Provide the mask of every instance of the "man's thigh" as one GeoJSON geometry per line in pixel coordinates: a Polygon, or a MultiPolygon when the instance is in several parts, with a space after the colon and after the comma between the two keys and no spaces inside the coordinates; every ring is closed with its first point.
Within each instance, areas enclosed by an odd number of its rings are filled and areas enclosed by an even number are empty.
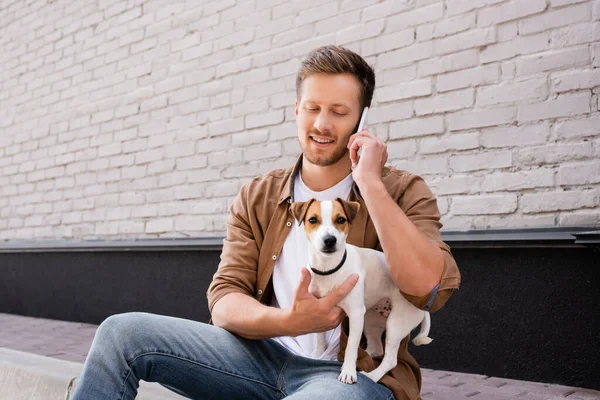
{"type": "Polygon", "coordinates": [[[111,342],[120,342],[124,346],[126,362],[139,378],[149,381],[158,382],[175,391],[193,398],[212,399],[210,398],[247,399],[249,393],[264,398],[277,398],[279,393],[278,388],[278,377],[287,358],[292,356],[271,340],[250,340],[242,338],[218,327],[194,321],[145,313],[132,313],[118,316],[103,328],[115,334],[111,342]]]}
{"type": "Polygon", "coordinates": [[[341,370],[342,362],[332,361],[313,360],[302,357],[294,357],[286,366],[284,374],[284,382],[282,389],[289,399],[299,400],[303,399],[346,400],[394,400],[392,392],[386,387],[373,381],[362,374],[357,373],[357,382],[353,384],[346,384],[337,380],[341,370]]]}

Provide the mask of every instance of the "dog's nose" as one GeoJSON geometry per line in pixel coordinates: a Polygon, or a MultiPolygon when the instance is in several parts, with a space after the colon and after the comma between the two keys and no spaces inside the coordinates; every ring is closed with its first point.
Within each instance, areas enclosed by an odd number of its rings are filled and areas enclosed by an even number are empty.
{"type": "Polygon", "coordinates": [[[336,238],[333,236],[328,236],[324,238],[324,244],[329,248],[330,248],[336,245],[336,238]]]}

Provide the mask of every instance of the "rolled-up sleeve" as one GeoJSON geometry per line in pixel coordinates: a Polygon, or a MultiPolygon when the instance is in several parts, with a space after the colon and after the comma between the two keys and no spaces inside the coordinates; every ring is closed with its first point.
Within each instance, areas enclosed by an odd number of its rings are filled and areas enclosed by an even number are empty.
{"type": "Polygon", "coordinates": [[[434,288],[431,293],[421,297],[414,296],[403,293],[404,297],[417,307],[434,313],[444,305],[454,290],[459,288],[461,279],[458,267],[448,245],[442,241],[440,230],[442,226],[439,210],[435,196],[422,178],[412,174],[407,177],[406,189],[398,203],[408,217],[422,234],[440,248],[444,257],[444,264],[439,283],[434,288]]]}
{"type": "Polygon", "coordinates": [[[249,218],[248,205],[248,186],[244,186],[231,205],[226,227],[226,236],[224,240],[220,263],[207,292],[208,303],[211,314],[215,303],[229,293],[236,292],[253,296],[256,285],[259,254],[259,248],[253,233],[252,224],[249,218]]]}

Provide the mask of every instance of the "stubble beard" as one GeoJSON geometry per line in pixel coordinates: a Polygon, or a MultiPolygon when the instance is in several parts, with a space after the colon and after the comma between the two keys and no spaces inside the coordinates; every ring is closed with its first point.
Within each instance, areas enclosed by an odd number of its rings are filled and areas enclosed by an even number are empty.
{"type": "Polygon", "coordinates": [[[312,164],[323,167],[325,167],[333,165],[340,161],[343,157],[347,155],[348,150],[345,146],[341,146],[335,149],[334,153],[329,156],[323,155],[314,154],[314,152],[307,151],[306,147],[303,150],[304,157],[312,164]]]}

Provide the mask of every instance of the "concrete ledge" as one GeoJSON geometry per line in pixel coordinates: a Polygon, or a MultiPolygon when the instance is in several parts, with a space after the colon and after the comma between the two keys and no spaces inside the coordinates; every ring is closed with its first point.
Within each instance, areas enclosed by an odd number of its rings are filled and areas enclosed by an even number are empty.
{"type": "MultiPolygon", "coordinates": [[[[55,359],[51,358],[4,348],[0,348],[0,399],[23,400],[71,400],[79,376],[83,368],[83,364],[55,359]]],[[[162,399],[175,400],[184,398],[164,388],[158,384],[141,381],[137,399],[146,400],[158,400],[162,399]]]]}

